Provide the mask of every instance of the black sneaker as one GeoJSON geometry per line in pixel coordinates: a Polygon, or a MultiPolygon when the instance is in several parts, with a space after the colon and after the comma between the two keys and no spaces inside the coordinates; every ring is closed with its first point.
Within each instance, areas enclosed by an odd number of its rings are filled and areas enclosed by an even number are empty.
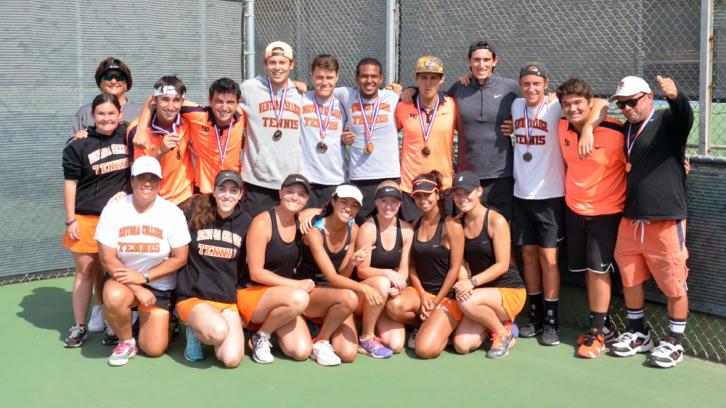
{"type": "Polygon", "coordinates": [[[105,332],[104,337],[102,340],[102,344],[108,346],[114,346],[118,344],[119,340],[115,333],[111,327],[112,326],[107,326],[105,332]]]}
{"type": "MultiPolygon", "coordinates": [[[[552,325],[548,324],[544,326],[542,335],[539,340],[541,345],[550,346],[554,346],[560,344],[560,340],[558,330],[558,328],[552,325]]],[[[521,336],[521,329],[520,334],[521,336]]]]}
{"type": "Polygon", "coordinates": [[[519,337],[526,338],[531,338],[536,336],[541,333],[543,328],[541,323],[538,325],[530,321],[530,322],[523,326],[519,328],[519,337]]]}
{"type": "Polygon", "coordinates": [[[173,314],[172,313],[170,317],[169,328],[170,340],[173,341],[179,338],[180,332],[180,328],[179,319],[173,314]]]}
{"type": "Polygon", "coordinates": [[[64,344],[64,348],[75,348],[80,347],[83,343],[88,337],[86,326],[75,325],[70,328],[70,332],[69,336],[65,339],[64,344]]]}
{"type": "Polygon", "coordinates": [[[619,334],[617,327],[610,320],[603,328],[602,332],[604,336],[605,345],[610,345],[617,341],[619,334]]]}

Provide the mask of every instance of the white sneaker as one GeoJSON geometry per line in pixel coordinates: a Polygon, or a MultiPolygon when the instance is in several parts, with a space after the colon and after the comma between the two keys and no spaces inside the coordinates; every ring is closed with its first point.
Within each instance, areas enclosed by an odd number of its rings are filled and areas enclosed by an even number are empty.
{"type": "Polygon", "coordinates": [[[108,360],[108,364],[112,366],[122,366],[128,363],[129,359],[133,358],[138,352],[138,349],[134,341],[125,341],[119,343],[114,349],[111,355],[108,360]]]}
{"type": "Polygon", "coordinates": [[[341,364],[341,359],[335,352],[332,346],[329,341],[319,341],[314,343],[312,347],[312,352],[310,358],[320,365],[325,366],[336,366],[341,364]]]}
{"type": "Polygon", "coordinates": [[[411,332],[407,341],[407,348],[411,350],[415,350],[415,340],[418,333],[419,328],[413,328],[411,332]]]}
{"type": "Polygon", "coordinates": [[[89,332],[97,333],[105,331],[106,325],[104,318],[103,309],[103,305],[97,304],[92,307],[91,316],[87,327],[89,332]]]}
{"type": "Polygon", "coordinates": [[[253,334],[251,339],[252,357],[255,362],[262,364],[269,364],[274,362],[274,358],[271,352],[272,344],[271,344],[269,336],[263,336],[258,333],[253,334]]]}
{"type": "Polygon", "coordinates": [[[652,365],[663,368],[667,368],[674,367],[684,359],[684,349],[682,345],[671,343],[672,339],[666,338],[660,342],[659,346],[652,350],[648,358],[648,362],[652,365]]]}
{"type": "Polygon", "coordinates": [[[646,333],[626,331],[619,336],[615,343],[610,346],[613,353],[614,354],[621,357],[626,357],[651,350],[654,346],[648,329],[646,333]]]}

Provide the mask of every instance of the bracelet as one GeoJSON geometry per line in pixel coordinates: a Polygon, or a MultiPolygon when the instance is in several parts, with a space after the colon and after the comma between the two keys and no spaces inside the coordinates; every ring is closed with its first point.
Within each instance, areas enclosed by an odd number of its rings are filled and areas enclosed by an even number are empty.
{"type": "Polygon", "coordinates": [[[473,277],[471,277],[470,280],[469,280],[473,287],[477,287],[478,285],[476,279],[473,277]]]}
{"type": "Polygon", "coordinates": [[[66,221],[65,224],[67,226],[69,226],[75,223],[76,222],[76,218],[71,219],[70,221],[66,221]]]}

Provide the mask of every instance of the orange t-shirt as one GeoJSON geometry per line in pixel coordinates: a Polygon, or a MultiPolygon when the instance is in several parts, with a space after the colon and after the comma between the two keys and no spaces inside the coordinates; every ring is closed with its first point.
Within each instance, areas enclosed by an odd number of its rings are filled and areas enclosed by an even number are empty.
{"type": "Polygon", "coordinates": [[[211,193],[214,188],[214,180],[218,172],[223,169],[241,173],[241,165],[240,161],[243,143],[243,134],[246,124],[246,116],[242,113],[235,113],[232,126],[219,129],[214,125],[214,115],[210,107],[196,106],[183,106],[182,111],[182,117],[190,123],[190,143],[196,166],[196,183],[201,193],[211,193]]]}
{"type": "MultiPolygon", "coordinates": [[[[453,98],[446,96],[439,104],[428,139],[428,143],[424,143],[424,133],[421,126],[417,107],[415,103],[400,102],[397,106],[395,114],[398,128],[403,131],[401,155],[401,189],[409,194],[412,190],[412,181],[417,175],[435,170],[441,173],[444,189],[451,188],[453,175],[453,143],[457,117],[457,108],[453,98]],[[422,152],[424,147],[428,147],[430,154],[426,157],[422,152]]],[[[423,112],[424,126],[428,126],[427,115],[423,112]]]]}
{"type": "MultiPolygon", "coordinates": [[[[193,195],[194,169],[188,144],[189,140],[189,123],[182,119],[176,127],[176,132],[180,138],[179,148],[164,154],[160,159],[160,163],[163,177],[161,181],[159,195],[176,205],[180,204],[193,195]]],[[[146,155],[156,157],[161,144],[166,133],[156,130],[157,125],[150,123],[146,130],[149,141],[145,150],[134,145],[134,159],[146,155]]],[[[132,141],[138,129],[138,118],[129,125],[127,139],[132,141]]],[[[164,129],[172,133],[173,129],[164,129]]]]}
{"type": "Polygon", "coordinates": [[[594,129],[594,141],[592,153],[586,158],[582,159],[578,158],[578,145],[579,133],[566,119],[562,119],[559,124],[559,135],[561,152],[566,164],[565,189],[565,199],[568,206],[573,212],[585,216],[593,216],[620,213],[624,211],[626,181],[625,166],[626,162],[624,150],[625,137],[623,125],[618,120],[607,118],[601,125],[594,129]]]}

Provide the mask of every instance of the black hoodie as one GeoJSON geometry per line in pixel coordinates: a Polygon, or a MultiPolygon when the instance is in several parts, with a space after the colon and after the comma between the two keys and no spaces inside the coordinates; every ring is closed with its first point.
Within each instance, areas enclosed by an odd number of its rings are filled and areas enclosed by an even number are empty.
{"type": "Polygon", "coordinates": [[[194,297],[202,299],[225,303],[235,303],[238,278],[246,268],[246,249],[245,242],[247,231],[251,222],[251,216],[238,205],[234,211],[229,217],[221,219],[218,215],[214,222],[199,229],[190,228],[191,239],[187,263],[177,276],[177,295],[179,300],[194,297]]]}
{"type": "Polygon", "coordinates": [[[122,122],[111,136],[107,136],[98,134],[94,125],[88,128],[88,138],[71,140],[63,150],[63,160],[64,180],[78,180],[75,199],[75,214],[99,215],[109,199],[114,195],[127,187],[130,176],[129,150],[127,146],[125,136],[127,125],[122,122]]]}

